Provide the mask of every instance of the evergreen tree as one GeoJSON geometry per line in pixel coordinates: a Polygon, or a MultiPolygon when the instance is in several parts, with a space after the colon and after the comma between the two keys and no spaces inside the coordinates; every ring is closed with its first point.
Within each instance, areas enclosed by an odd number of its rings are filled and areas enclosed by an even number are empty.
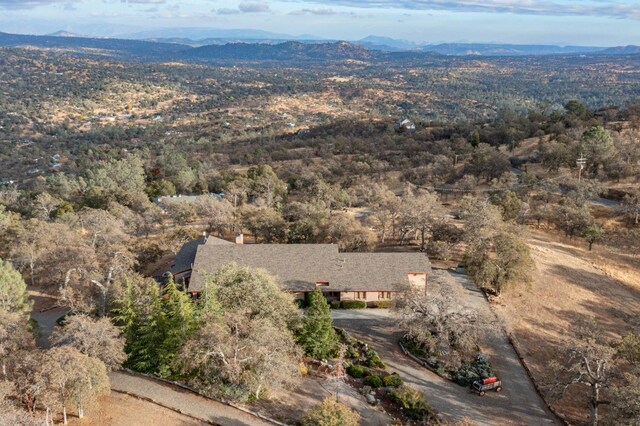
{"type": "Polygon", "coordinates": [[[24,312],[29,310],[31,306],[28,297],[24,280],[21,274],[13,268],[11,264],[0,259],[0,309],[10,312],[24,312]]]}
{"type": "Polygon", "coordinates": [[[162,377],[167,377],[171,375],[174,362],[173,361],[186,339],[196,330],[197,324],[194,306],[189,297],[175,282],[172,276],[169,276],[169,280],[165,285],[160,305],[161,312],[158,317],[158,325],[156,331],[159,341],[156,351],[157,371],[154,372],[162,377]]]}
{"type": "Polygon", "coordinates": [[[320,290],[318,289],[308,295],[309,299],[309,304],[302,322],[302,327],[297,337],[298,342],[304,350],[307,355],[317,358],[326,358],[335,354],[336,346],[338,342],[337,336],[333,327],[329,306],[325,298],[320,290]]]}
{"type": "Polygon", "coordinates": [[[115,321],[122,329],[127,341],[125,350],[129,356],[126,365],[138,371],[156,374],[163,377],[172,376],[175,355],[180,349],[186,338],[190,336],[197,327],[196,317],[193,304],[186,293],[177,286],[171,275],[161,292],[156,283],[134,278],[124,280],[122,295],[116,302],[112,312],[115,321]]]}

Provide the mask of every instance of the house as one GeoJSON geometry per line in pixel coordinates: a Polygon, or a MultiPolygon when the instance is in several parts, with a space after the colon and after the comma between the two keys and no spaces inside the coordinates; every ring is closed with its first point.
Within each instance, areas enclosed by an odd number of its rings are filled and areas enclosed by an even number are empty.
{"type": "Polygon", "coordinates": [[[415,125],[411,120],[407,119],[401,119],[396,122],[395,127],[396,131],[403,133],[412,133],[416,129],[415,125]]]}
{"type": "Polygon", "coordinates": [[[282,288],[293,294],[297,300],[305,300],[307,293],[321,289],[328,301],[359,300],[370,302],[393,299],[400,285],[410,284],[426,290],[427,278],[431,270],[430,263],[425,253],[340,253],[336,244],[244,244],[241,233],[234,243],[214,237],[202,237],[184,245],[177,255],[172,269],[175,279],[184,282],[187,286],[187,291],[196,297],[205,284],[207,275],[234,261],[238,265],[264,269],[276,277],[282,288]]]}

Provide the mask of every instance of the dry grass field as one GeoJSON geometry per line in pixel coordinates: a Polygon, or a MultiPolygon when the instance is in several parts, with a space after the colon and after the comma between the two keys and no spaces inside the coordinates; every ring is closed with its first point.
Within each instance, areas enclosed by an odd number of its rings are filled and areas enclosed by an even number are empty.
{"type": "MultiPolygon", "coordinates": [[[[618,236],[608,245],[595,246],[591,253],[582,239],[568,240],[559,233],[548,231],[533,231],[529,241],[537,270],[531,287],[511,292],[506,302],[494,305],[496,311],[503,320],[525,358],[538,384],[544,384],[548,373],[547,366],[551,360],[561,360],[568,341],[574,337],[572,327],[578,320],[592,317],[600,324],[610,340],[615,340],[640,323],[640,240],[618,236]]],[[[555,404],[556,408],[573,422],[585,422],[587,410],[586,395],[571,387],[565,398],[555,404]]]]}

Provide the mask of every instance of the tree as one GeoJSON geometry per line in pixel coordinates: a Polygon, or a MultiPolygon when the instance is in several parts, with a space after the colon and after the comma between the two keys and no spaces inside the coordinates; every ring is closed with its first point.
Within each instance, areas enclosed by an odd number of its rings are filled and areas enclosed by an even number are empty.
{"type": "Polygon", "coordinates": [[[487,144],[482,143],[475,147],[471,158],[467,166],[467,171],[472,174],[478,177],[483,177],[488,181],[495,178],[499,178],[503,173],[508,172],[511,168],[511,164],[506,155],[487,144]]]}
{"type": "Polygon", "coordinates": [[[286,233],[286,224],[281,214],[271,208],[263,207],[244,206],[241,213],[242,221],[242,225],[250,230],[254,235],[257,241],[259,239],[266,243],[278,242],[284,240],[286,233]]]}
{"type": "Polygon", "coordinates": [[[233,215],[234,211],[232,204],[226,199],[219,200],[214,196],[203,196],[196,202],[196,210],[201,217],[206,220],[210,232],[215,232],[219,235],[223,234],[225,229],[229,227],[230,228],[233,222],[233,215]]]}
{"type": "Polygon", "coordinates": [[[111,201],[116,201],[124,205],[138,210],[149,204],[145,191],[146,187],[144,170],[142,162],[138,156],[130,155],[120,160],[115,159],[100,163],[95,167],[87,168],[87,189],[85,195],[85,201],[88,206],[105,208],[111,201]]]}
{"type": "Polygon", "coordinates": [[[360,415],[345,405],[337,401],[336,397],[329,396],[320,403],[310,408],[307,412],[302,422],[303,426],[358,426],[360,423],[360,415]]]}
{"type": "Polygon", "coordinates": [[[199,302],[200,308],[209,305],[222,306],[226,312],[242,310],[251,318],[264,318],[277,327],[284,330],[293,330],[297,328],[300,319],[300,315],[291,295],[283,291],[273,276],[263,270],[244,267],[231,263],[221,268],[214,274],[205,278],[202,288],[201,298],[199,302]]]}
{"type": "Polygon", "coordinates": [[[429,192],[423,192],[416,194],[409,192],[402,200],[400,219],[405,228],[405,232],[408,230],[416,230],[420,235],[420,239],[421,243],[420,248],[423,252],[426,247],[426,235],[434,224],[444,216],[444,210],[439,202],[435,193],[429,192]]]}
{"type": "Polygon", "coordinates": [[[640,425],[640,370],[633,373],[625,373],[623,376],[623,386],[618,386],[613,388],[611,394],[611,405],[608,411],[609,415],[607,420],[611,420],[611,424],[636,426],[640,425]]]}
{"type": "Polygon", "coordinates": [[[0,362],[2,371],[3,379],[6,380],[10,377],[8,371],[10,367],[20,360],[20,356],[24,351],[34,349],[35,345],[34,337],[29,328],[27,318],[22,312],[18,313],[12,313],[0,308],[0,362]]]}
{"type": "Polygon", "coordinates": [[[97,319],[84,315],[75,315],[67,319],[65,325],[55,330],[49,340],[54,347],[59,346],[68,345],[77,349],[84,354],[100,360],[104,363],[108,370],[118,369],[126,359],[126,355],[124,351],[125,343],[124,338],[121,337],[120,332],[112,323],[110,319],[105,317],[97,319]]]}
{"type": "Polygon", "coordinates": [[[636,191],[631,194],[627,194],[622,201],[620,208],[620,211],[627,216],[631,218],[637,226],[640,222],[640,191],[636,191]]]}
{"type": "Polygon", "coordinates": [[[600,166],[605,164],[609,158],[613,155],[614,149],[613,139],[607,130],[600,126],[596,126],[588,129],[583,135],[580,144],[580,149],[587,159],[587,166],[593,175],[596,175],[600,166]]]}
{"type": "Polygon", "coordinates": [[[514,191],[502,191],[492,195],[491,200],[492,204],[497,205],[501,210],[503,221],[515,221],[518,219],[523,203],[514,191]]]}
{"type": "Polygon", "coordinates": [[[600,397],[601,390],[609,383],[609,368],[612,363],[614,350],[605,339],[605,333],[595,319],[586,321],[580,322],[573,327],[577,338],[576,342],[567,342],[567,353],[563,356],[564,364],[552,363],[551,368],[555,380],[550,385],[551,395],[557,397],[563,396],[567,389],[572,385],[585,386],[590,389],[589,406],[589,425],[597,426],[599,419],[599,407],[603,402],[600,397]]]}
{"type": "Polygon", "coordinates": [[[640,334],[630,332],[623,336],[620,342],[616,346],[616,352],[617,357],[621,358],[632,365],[640,367],[640,334]]]}
{"type": "Polygon", "coordinates": [[[307,355],[320,359],[330,357],[335,354],[338,341],[337,336],[333,327],[333,322],[331,318],[329,305],[326,299],[320,290],[316,290],[308,294],[308,306],[305,310],[301,328],[296,337],[296,339],[307,355]]]}
{"type": "Polygon", "coordinates": [[[265,202],[267,207],[273,207],[276,203],[280,203],[283,199],[287,192],[287,187],[277,176],[273,169],[268,165],[251,166],[247,172],[247,177],[250,182],[251,192],[254,197],[262,198],[265,202]]]}
{"type": "Polygon", "coordinates": [[[261,399],[268,390],[276,391],[284,389],[295,384],[299,375],[298,368],[299,353],[290,332],[275,325],[265,317],[253,317],[247,312],[240,311],[226,312],[220,322],[207,322],[183,347],[180,358],[185,373],[192,377],[196,386],[209,394],[238,400],[261,399]]]}
{"type": "Polygon", "coordinates": [[[184,341],[193,333],[197,326],[197,320],[193,305],[187,294],[178,287],[170,275],[161,292],[146,288],[146,282],[139,283],[134,280],[127,282],[124,294],[116,303],[116,307],[111,311],[115,313],[114,318],[117,324],[121,325],[127,340],[126,350],[128,355],[127,365],[138,371],[156,374],[162,377],[171,377],[175,370],[174,360],[184,341]],[[141,295],[147,300],[148,306],[140,306],[135,299],[141,295]],[[140,283],[142,288],[136,288],[140,283]]]}
{"type": "Polygon", "coordinates": [[[516,235],[509,233],[500,233],[492,239],[493,254],[488,246],[483,249],[478,247],[468,250],[465,256],[465,263],[470,274],[478,285],[491,290],[500,296],[507,287],[531,283],[531,273],[534,267],[529,246],[516,235]]]}
{"type": "Polygon", "coordinates": [[[79,418],[83,416],[84,408],[101,395],[108,394],[110,389],[109,381],[106,368],[102,362],[83,354],[71,346],[61,346],[49,350],[41,367],[49,389],[57,395],[57,401],[63,415],[63,422],[67,425],[67,408],[69,403],[75,403],[78,410],[79,418]]]}
{"type": "Polygon", "coordinates": [[[21,274],[13,268],[11,264],[0,259],[0,311],[11,312],[25,312],[31,309],[31,305],[28,296],[24,280],[21,274]]]}
{"type": "Polygon", "coordinates": [[[478,311],[467,306],[462,295],[460,286],[447,274],[432,274],[429,283],[429,292],[413,287],[406,287],[399,293],[394,310],[399,319],[400,327],[405,331],[406,336],[426,352],[445,357],[445,362],[451,365],[458,365],[461,361],[475,353],[479,339],[487,332],[491,330],[490,320],[478,311]]]}
{"type": "Polygon", "coordinates": [[[592,224],[584,231],[583,236],[589,245],[589,251],[591,251],[593,244],[602,240],[604,232],[602,228],[595,224],[592,224]]]}
{"type": "Polygon", "coordinates": [[[158,179],[154,180],[147,185],[146,192],[151,199],[154,200],[160,197],[165,196],[172,196],[176,194],[176,188],[174,184],[170,181],[165,179],[158,179]]]}
{"type": "Polygon", "coordinates": [[[10,254],[15,261],[23,265],[28,266],[29,271],[30,285],[35,286],[36,282],[35,278],[36,272],[36,267],[39,266],[39,262],[54,246],[55,239],[50,226],[45,222],[40,221],[36,219],[32,219],[27,221],[21,221],[16,223],[10,227],[8,233],[11,244],[10,249],[10,254]]]}
{"type": "Polygon", "coordinates": [[[565,236],[572,238],[577,233],[582,233],[588,229],[593,222],[593,218],[586,204],[579,204],[571,200],[566,199],[556,208],[552,217],[553,222],[557,227],[565,232],[565,236]]]}
{"type": "Polygon", "coordinates": [[[337,213],[329,219],[325,232],[330,240],[337,243],[340,251],[365,251],[370,249],[375,245],[376,239],[376,235],[369,229],[365,227],[356,219],[346,214],[337,213]]]}

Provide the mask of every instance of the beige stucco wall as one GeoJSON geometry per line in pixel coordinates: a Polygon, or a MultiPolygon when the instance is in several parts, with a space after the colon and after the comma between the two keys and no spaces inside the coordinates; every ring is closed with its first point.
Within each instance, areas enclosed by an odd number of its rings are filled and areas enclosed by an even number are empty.
{"type": "Polygon", "coordinates": [[[411,285],[420,289],[425,289],[427,285],[427,274],[422,272],[414,272],[412,273],[408,273],[408,278],[410,285],[411,285]]]}
{"type": "MultiPolygon", "coordinates": [[[[340,300],[364,300],[368,302],[382,300],[389,300],[387,299],[379,299],[379,291],[367,291],[366,294],[366,299],[357,298],[357,292],[341,292],[340,296],[340,300]]],[[[394,293],[391,291],[391,298],[394,298],[394,293]]]]}

